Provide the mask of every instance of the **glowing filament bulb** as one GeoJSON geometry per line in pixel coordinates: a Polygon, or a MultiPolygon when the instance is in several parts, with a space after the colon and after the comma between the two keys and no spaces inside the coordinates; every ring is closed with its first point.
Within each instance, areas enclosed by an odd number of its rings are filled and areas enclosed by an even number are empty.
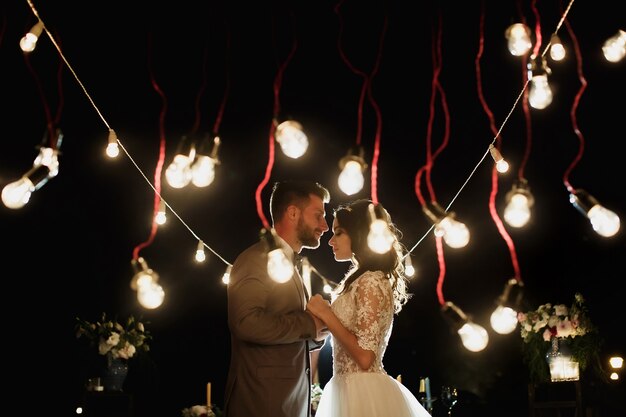
{"type": "Polygon", "coordinates": [[[106,155],[111,158],[115,158],[119,155],[119,151],[118,140],[115,132],[111,129],[109,132],[108,143],[106,149],[106,155]]]}
{"type": "Polygon", "coordinates": [[[529,200],[528,196],[522,193],[514,193],[512,196],[504,211],[504,219],[510,226],[518,228],[522,227],[527,224],[531,216],[529,200]]]}
{"type": "Polygon", "coordinates": [[[473,352],[477,352],[483,350],[487,346],[489,338],[486,330],[481,326],[475,323],[468,321],[457,331],[459,335],[465,348],[473,352]]]}
{"type": "Polygon", "coordinates": [[[566,54],[566,51],[559,37],[555,33],[551,38],[550,53],[550,57],[555,61],[560,61],[564,59],[566,54]]]}
{"type": "Polygon", "coordinates": [[[33,182],[27,177],[25,176],[18,180],[8,184],[3,188],[1,196],[2,200],[6,207],[13,209],[17,209],[22,207],[28,203],[31,195],[35,188],[33,182]]]}
{"type": "Polygon", "coordinates": [[[610,38],[606,40],[602,48],[603,53],[606,59],[610,62],[618,62],[623,59],[626,54],[626,31],[620,29],[617,34],[610,38]]]}
{"type": "Polygon", "coordinates": [[[517,317],[517,312],[511,308],[503,305],[499,305],[490,316],[490,323],[492,327],[497,333],[502,334],[510,334],[516,327],[518,322],[517,317]]]}
{"type": "Polygon", "coordinates": [[[284,283],[291,279],[294,272],[294,267],[285,254],[282,249],[278,248],[268,252],[268,259],[267,268],[270,278],[279,283],[284,283]]]}
{"type": "Polygon", "coordinates": [[[307,150],[309,143],[306,135],[301,124],[293,120],[289,120],[279,124],[276,129],[276,139],[281,146],[283,153],[290,158],[296,159],[302,156],[307,150]]]}
{"type": "Polygon", "coordinates": [[[158,225],[162,225],[166,223],[167,221],[166,208],[165,201],[161,200],[159,205],[159,209],[155,215],[155,221],[158,225]]]}
{"type": "Polygon", "coordinates": [[[546,74],[540,74],[532,77],[531,82],[529,93],[529,103],[533,108],[540,109],[544,109],[552,102],[553,96],[551,89],[548,82],[548,78],[546,74]]]}
{"type": "Polygon", "coordinates": [[[19,44],[23,52],[28,53],[33,51],[40,36],[44,28],[43,23],[40,19],[31,29],[29,32],[22,37],[19,44]]]}
{"type": "Polygon", "coordinates": [[[221,279],[224,284],[228,285],[230,281],[230,277],[232,269],[232,265],[228,265],[221,279]]]}
{"type": "Polygon", "coordinates": [[[620,219],[618,215],[612,211],[607,209],[600,204],[596,204],[591,208],[587,214],[594,230],[603,237],[610,237],[616,234],[620,228],[620,219]]]}
{"type": "Polygon", "coordinates": [[[162,304],[164,299],[165,293],[162,287],[157,282],[152,282],[152,283],[142,286],[138,289],[137,296],[139,303],[145,308],[150,309],[154,309],[158,307],[162,304]]]}
{"type": "Polygon", "coordinates": [[[507,161],[505,161],[500,152],[494,145],[490,145],[489,148],[490,153],[493,159],[496,164],[496,170],[501,173],[507,172],[509,168],[509,165],[507,161]]]}
{"type": "Polygon", "coordinates": [[[517,23],[512,25],[506,30],[505,35],[508,41],[508,48],[511,54],[515,56],[522,56],[528,52],[532,46],[530,38],[530,29],[525,25],[521,23],[517,23]]]}
{"type": "Polygon", "coordinates": [[[338,178],[338,185],[343,192],[348,195],[352,195],[358,192],[363,188],[364,182],[364,178],[361,164],[357,161],[351,160],[346,162],[344,167],[338,178]]]}
{"type": "Polygon", "coordinates": [[[198,243],[197,248],[195,254],[195,260],[199,263],[203,263],[206,259],[206,255],[204,247],[204,243],[201,239],[198,243]]]}
{"type": "Polygon", "coordinates": [[[171,164],[167,168],[165,173],[166,179],[169,185],[175,188],[183,188],[192,180],[191,165],[193,159],[183,154],[176,154],[171,164]]]}
{"type": "Polygon", "coordinates": [[[198,187],[205,187],[211,184],[215,177],[215,169],[216,161],[209,156],[203,155],[198,155],[195,162],[193,164],[191,170],[192,174],[192,178],[191,180],[194,185],[198,187]]]}
{"type": "Polygon", "coordinates": [[[615,356],[610,358],[609,361],[610,366],[614,369],[621,369],[623,365],[623,359],[624,358],[615,356]]]}
{"type": "Polygon", "coordinates": [[[370,216],[370,221],[371,221],[367,240],[369,248],[376,253],[382,254],[386,253],[391,249],[395,239],[392,232],[390,231],[388,223],[384,220],[376,217],[374,204],[370,204],[368,208],[370,216]]]}
{"type": "Polygon", "coordinates": [[[465,246],[468,244],[470,236],[468,228],[465,224],[454,219],[448,215],[439,221],[435,226],[434,232],[436,236],[441,236],[449,247],[453,248],[460,248],[465,246]]]}

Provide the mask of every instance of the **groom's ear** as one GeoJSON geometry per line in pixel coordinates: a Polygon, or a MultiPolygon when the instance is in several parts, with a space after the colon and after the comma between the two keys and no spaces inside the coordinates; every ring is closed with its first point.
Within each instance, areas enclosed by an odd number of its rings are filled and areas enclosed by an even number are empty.
{"type": "Polygon", "coordinates": [[[289,205],[287,209],[287,213],[286,213],[289,220],[296,220],[299,212],[299,208],[295,205],[289,205]]]}

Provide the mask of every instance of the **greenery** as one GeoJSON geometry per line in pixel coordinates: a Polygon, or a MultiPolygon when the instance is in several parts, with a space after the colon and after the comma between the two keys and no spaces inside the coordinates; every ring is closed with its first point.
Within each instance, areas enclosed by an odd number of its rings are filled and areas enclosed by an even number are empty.
{"type": "Polygon", "coordinates": [[[76,337],[79,338],[83,337],[89,340],[90,344],[97,348],[99,354],[114,359],[120,358],[127,359],[134,357],[136,353],[149,351],[149,342],[152,338],[149,332],[141,321],[136,320],[133,316],[129,316],[122,324],[116,320],[108,320],[106,314],[102,313],[101,319],[93,323],[76,317],[76,337]]]}
{"type": "Polygon", "coordinates": [[[598,331],[591,322],[588,309],[581,294],[577,293],[573,304],[569,307],[563,304],[553,305],[549,303],[539,306],[536,310],[518,314],[518,320],[520,324],[520,334],[524,342],[523,347],[523,360],[529,369],[530,379],[535,382],[541,382],[550,381],[549,367],[545,356],[550,351],[552,338],[558,338],[567,343],[571,351],[573,357],[579,364],[580,369],[585,370],[590,364],[596,372],[602,373],[599,358],[599,353],[602,342],[598,331]]]}

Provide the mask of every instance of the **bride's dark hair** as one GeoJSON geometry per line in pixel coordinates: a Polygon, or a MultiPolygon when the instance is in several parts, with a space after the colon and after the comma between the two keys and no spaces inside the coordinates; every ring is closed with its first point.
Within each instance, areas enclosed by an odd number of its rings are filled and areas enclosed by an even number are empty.
{"type": "Polygon", "coordinates": [[[407,281],[404,269],[403,256],[404,248],[400,241],[402,234],[393,223],[387,210],[380,204],[374,204],[371,200],[362,199],[339,206],[334,211],[334,215],[339,225],[350,236],[354,265],[343,280],[338,293],[342,293],[348,289],[352,283],[363,273],[367,271],[382,271],[392,284],[394,299],[394,311],[398,313],[411,296],[407,291],[407,281]],[[394,237],[394,241],[391,250],[383,254],[376,253],[368,246],[368,237],[371,220],[369,205],[373,205],[375,217],[385,220],[394,237]]]}

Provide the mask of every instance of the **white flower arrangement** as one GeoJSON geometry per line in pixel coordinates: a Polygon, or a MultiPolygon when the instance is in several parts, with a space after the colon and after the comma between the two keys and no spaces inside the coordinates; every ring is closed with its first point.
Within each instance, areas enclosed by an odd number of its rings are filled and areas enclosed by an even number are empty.
{"type": "Polygon", "coordinates": [[[77,318],[76,333],[77,338],[83,336],[90,340],[91,343],[97,346],[98,354],[115,359],[129,359],[135,356],[138,351],[149,351],[149,346],[147,342],[151,339],[151,335],[145,328],[143,323],[130,316],[123,325],[116,321],[107,320],[105,313],[102,313],[101,320],[93,323],[77,318]]]}

